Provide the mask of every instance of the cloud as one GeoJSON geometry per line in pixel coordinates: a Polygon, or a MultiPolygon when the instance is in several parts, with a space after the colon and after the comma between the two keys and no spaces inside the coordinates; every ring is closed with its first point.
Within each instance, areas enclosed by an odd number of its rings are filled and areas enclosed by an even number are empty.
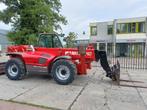
{"type": "MultiPolygon", "coordinates": [[[[63,30],[67,33],[71,31],[75,31],[76,33],[80,34],[84,31],[88,32],[89,29],[88,26],[90,22],[99,21],[107,21],[120,18],[127,18],[134,17],[139,16],[137,17],[143,16],[147,16],[147,7],[146,9],[147,1],[145,0],[61,0],[62,6],[63,4],[62,10],[61,12],[66,16],[69,24],[67,26],[63,26],[63,30]]],[[[88,33],[87,37],[89,35],[88,33]]]]}
{"type": "MultiPolygon", "coordinates": [[[[61,13],[66,17],[68,21],[68,25],[64,26],[62,26],[63,28],[64,33],[68,34],[68,32],[72,31],[78,33],[80,37],[80,35],[84,32],[82,31],[86,31],[87,35],[85,36],[89,36],[89,27],[88,27],[90,22],[101,21],[107,21],[120,18],[125,18],[136,17],[147,16],[147,0],[61,0],[62,6],[62,8],[61,13]]],[[[8,28],[10,27],[1,23],[0,24],[0,28],[8,28]]],[[[4,5],[0,4],[0,10],[6,8],[4,5]]]]}
{"type": "Polygon", "coordinates": [[[11,29],[11,26],[9,25],[7,25],[2,22],[0,22],[0,29],[9,30],[11,29]]]}
{"type": "Polygon", "coordinates": [[[2,10],[6,8],[6,7],[7,6],[2,3],[0,3],[0,10],[2,10]]]}
{"type": "MultiPolygon", "coordinates": [[[[7,25],[2,22],[0,22],[0,29],[10,30],[11,28],[11,26],[9,25],[7,25]]],[[[0,11],[4,10],[6,7],[4,4],[0,3],[0,11]]]]}
{"type": "Polygon", "coordinates": [[[143,16],[143,17],[147,16],[147,7],[143,7],[139,8],[139,9],[134,11],[131,15],[137,17],[143,16]]]}

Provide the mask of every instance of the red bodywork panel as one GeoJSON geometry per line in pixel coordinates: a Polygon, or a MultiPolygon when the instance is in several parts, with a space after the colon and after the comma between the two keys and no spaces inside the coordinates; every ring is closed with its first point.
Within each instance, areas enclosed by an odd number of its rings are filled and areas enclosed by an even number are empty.
{"type": "Polygon", "coordinates": [[[77,48],[49,48],[35,47],[35,51],[33,53],[32,49],[31,51],[28,45],[20,45],[18,46],[9,46],[8,49],[8,55],[10,55],[12,57],[21,57],[25,64],[26,65],[34,66],[39,67],[43,67],[48,69],[48,68],[57,57],[64,56],[69,56],[72,58],[68,60],[72,60],[75,65],[76,63],[77,70],[79,75],[82,75],[87,74],[87,69],[91,69],[91,62],[94,61],[95,61],[95,56],[94,49],[92,48],[87,48],[86,51],[86,55],[80,55],[77,48]]]}

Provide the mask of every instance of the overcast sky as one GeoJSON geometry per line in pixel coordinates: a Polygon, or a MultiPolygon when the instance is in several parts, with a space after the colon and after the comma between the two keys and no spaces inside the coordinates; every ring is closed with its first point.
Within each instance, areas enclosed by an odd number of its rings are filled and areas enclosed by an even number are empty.
{"type": "MultiPolygon", "coordinates": [[[[67,33],[71,31],[78,33],[80,35],[84,30],[88,35],[88,26],[90,22],[99,21],[109,21],[114,19],[123,18],[138,17],[142,17],[147,16],[147,0],[61,0],[62,5],[62,9],[61,13],[66,17],[68,21],[68,25],[64,26],[62,26],[64,34],[65,33],[67,33]]],[[[5,25],[2,23],[0,23],[0,29],[10,29],[10,26],[6,25],[5,25]]],[[[4,5],[0,4],[0,9],[4,9],[4,5]]]]}

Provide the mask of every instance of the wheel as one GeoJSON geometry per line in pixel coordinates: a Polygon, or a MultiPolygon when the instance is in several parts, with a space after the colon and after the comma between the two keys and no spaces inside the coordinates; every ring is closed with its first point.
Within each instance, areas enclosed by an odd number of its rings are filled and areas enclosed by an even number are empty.
{"type": "Polygon", "coordinates": [[[59,60],[54,63],[52,67],[51,73],[53,78],[57,83],[62,85],[66,85],[73,82],[75,74],[77,73],[77,70],[75,65],[72,61],[61,59],[63,60],[59,60]]]}
{"type": "Polygon", "coordinates": [[[26,74],[25,69],[24,63],[22,62],[23,61],[17,58],[14,58],[10,60],[6,63],[5,72],[8,78],[12,80],[19,80],[23,78],[24,78],[25,74],[26,74]]]}

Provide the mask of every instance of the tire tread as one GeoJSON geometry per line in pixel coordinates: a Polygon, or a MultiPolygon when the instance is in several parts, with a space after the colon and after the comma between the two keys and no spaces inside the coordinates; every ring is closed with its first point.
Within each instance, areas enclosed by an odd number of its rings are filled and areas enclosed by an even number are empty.
{"type": "Polygon", "coordinates": [[[76,66],[72,61],[64,59],[59,59],[61,60],[58,60],[54,63],[52,67],[51,74],[55,81],[59,84],[64,85],[69,85],[67,84],[72,83],[77,72],[77,70],[76,66]],[[71,77],[66,81],[61,81],[57,78],[55,74],[55,70],[56,66],[57,66],[61,64],[65,64],[70,65],[70,69],[72,73],[71,77]]]}
{"type": "Polygon", "coordinates": [[[9,60],[6,64],[6,66],[5,71],[8,78],[12,80],[20,80],[24,78],[26,74],[25,67],[25,66],[22,60],[18,58],[13,58],[9,60]],[[18,75],[15,77],[11,77],[8,72],[8,68],[11,63],[17,63],[15,64],[19,65],[19,70],[20,68],[18,75]]]}

